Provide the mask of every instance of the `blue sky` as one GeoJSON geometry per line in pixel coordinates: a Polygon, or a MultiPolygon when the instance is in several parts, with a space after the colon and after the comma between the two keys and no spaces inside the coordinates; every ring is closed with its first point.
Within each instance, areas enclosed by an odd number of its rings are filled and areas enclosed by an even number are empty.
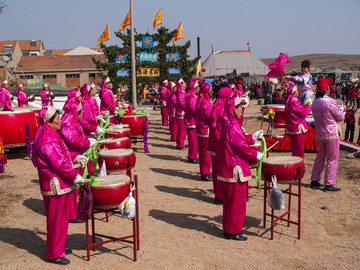
{"type": "MultiPolygon", "coordinates": [[[[246,42],[250,42],[252,52],[259,58],[268,58],[277,57],[281,51],[291,56],[304,54],[323,53],[360,54],[360,0],[304,0],[300,1],[288,0],[224,0],[220,1],[210,0],[182,0],[178,1],[168,0],[134,0],[134,7],[135,27],[138,32],[145,32],[149,29],[153,33],[152,25],[155,15],[159,9],[163,8],[163,26],[173,30],[182,22],[184,31],[184,39],[176,42],[182,44],[189,39],[192,45],[188,52],[192,58],[197,55],[196,38],[200,36],[202,62],[211,53],[211,43],[215,50],[239,50],[247,48],[246,42]]],[[[118,30],[130,7],[130,0],[63,0],[59,1],[49,0],[0,0],[8,5],[0,16],[1,32],[1,40],[21,40],[40,39],[44,41],[45,49],[61,49],[74,48],[79,46],[96,47],[96,42],[107,24],[109,24],[111,40],[104,43],[108,45],[121,44],[120,39],[115,36],[114,32],[118,30]]]]}

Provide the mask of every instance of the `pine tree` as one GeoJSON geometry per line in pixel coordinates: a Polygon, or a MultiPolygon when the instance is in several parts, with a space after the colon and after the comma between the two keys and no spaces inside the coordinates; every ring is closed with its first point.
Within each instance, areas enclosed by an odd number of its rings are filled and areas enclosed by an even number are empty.
{"type": "MultiPolygon", "coordinates": [[[[180,78],[182,78],[187,81],[193,78],[196,72],[196,65],[199,59],[197,58],[190,60],[187,51],[190,46],[190,41],[188,41],[183,45],[173,46],[172,43],[173,38],[177,30],[170,31],[164,27],[157,28],[157,33],[151,34],[147,33],[143,34],[139,34],[135,31],[134,37],[135,41],[136,69],[143,68],[160,68],[160,76],[153,77],[151,76],[137,76],[136,80],[137,84],[160,82],[166,79],[170,81],[175,81],[180,78]],[[139,52],[158,52],[158,61],[153,62],[145,61],[139,61],[139,52]],[[142,37],[153,37],[154,46],[150,48],[141,47],[142,37]],[[169,53],[179,52],[181,58],[176,61],[171,61],[167,58],[169,53]],[[179,67],[181,74],[169,74],[169,68],[173,67],[179,67]]],[[[131,33],[128,28],[126,34],[122,34],[121,32],[115,32],[116,36],[120,38],[123,43],[122,48],[116,45],[110,46],[101,45],[107,60],[106,62],[96,61],[93,57],[93,61],[96,65],[97,69],[101,72],[105,71],[112,81],[115,86],[120,84],[129,86],[129,89],[132,89],[131,82],[131,33]],[[127,54],[126,63],[115,63],[116,56],[121,55],[127,54]],[[117,71],[120,69],[129,69],[129,76],[117,76],[117,71]]]]}

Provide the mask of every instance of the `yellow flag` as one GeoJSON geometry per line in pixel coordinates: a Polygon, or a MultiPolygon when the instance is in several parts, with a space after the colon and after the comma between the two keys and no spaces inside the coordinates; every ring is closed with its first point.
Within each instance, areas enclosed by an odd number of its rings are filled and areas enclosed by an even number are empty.
{"type": "Polygon", "coordinates": [[[108,24],[107,24],[102,34],[98,40],[97,42],[97,46],[99,46],[99,44],[110,39],[109,33],[108,24]]]}
{"type": "Polygon", "coordinates": [[[153,28],[154,30],[156,26],[162,24],[162,9],[160,9],[156,15],[156,16],[153,23],[153,28]]]}
{"type": "Polygon", "coordinates": [[[182,24],[181,22],[177,29],[177,32],[174,37],[173,44],[175,47],[175,42],[179,39],[183,39],[183,31],[182,24]]]}
{"type": "Polygon", "coordinates": [[[201,73],[201,63],[200,58],[199,60],[196,73],[197,77],[200,77],[201,73]]]}
{"type": "Polygon", "coordinates": [[[131,24],[130,15],[130,11],[129,11],[126,17],[122,23],[119,29],[119,33],[120,32],[125,29],[125,27],[130,25],[131,24]]]}

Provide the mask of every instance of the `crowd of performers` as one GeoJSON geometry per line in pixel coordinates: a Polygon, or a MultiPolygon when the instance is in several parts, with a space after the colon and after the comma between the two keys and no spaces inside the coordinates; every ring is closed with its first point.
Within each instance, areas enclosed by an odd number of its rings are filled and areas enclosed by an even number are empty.
{"type": "MultiPolygon", "coordinates": [[[[243,87],[244,83],[242,79],[237,79],[234,84],[229,84],[220,88],[214,105],[209,101],[213,90],[209,84],[200,85],[198,81],[192,80],[187,84],[180,78],[176,83],[163,80],[160,95],[162,126],[169,126],[170,140],[176,142],[176,149],[183,149],[187,133],[188,147],[187,161],[194,164],[199,156],[199,168],[201,180],[209,182],[211,170],[215,197],[215,203],[223,203],[223,227],[225,239],[246,240],[242,232],[245,219],[246,207],[246,183],[251,177],[250,164],[256,164],[264,154],[249,146],[261,138],[264,133],[260,130],[248,135],[242,128],[244,113],[247,101],[243,87]],[[188,86],[189,90],[185,91],[188,86]]],[[[321,188],[321,174],[325,167],[324,191],[333,192],[341,190],[335,186],[338,166],[339,144],[341,133],[340,122],[344,120],[345,112],[345,105],[339,106],[335,100],[329,97],[330,89],[333,81],[329,78],[320,78],[317,82],[315,99],[313,89],[313,79],[309,71],[310,61],[306,60],[302,62],[302,73],[296,76],[288,76],[283,78],[283,85],[287,94],[284,100],[287,130],[291,140],[292,155],[304,158],[304,144],[307,125],[306,117],[312,114],[315,122],[318,150],[312,170],[310,188],[315,189],[321,188]]]]}
{"type": "MultiPolygon", "coordinates": [[[[102,81],[103,84],[99,94],[101,102],[99,106],[94,96],[98,93],[94,84],[85,84],[79,89],[73,89],[68,92],[68,99],[64,105],[62,117],[60,111],[53,107],[54,94],[45,83],[41,92],[42,108],[39,117],[39,125],[33,145],[32,161],[38,172],[41,193],[43,197],[46,212],[47,228],[47,261],[58,264],[67,264],[71,262],[64,256],[72,251],[65,247],[69,222],[77,223],[82,221],[77,219],[77,202],[78,190],[71,193],[73,185],[84,183],[83,175],[84,171],[83,165],[87,163],[88,175],[93,174],[93,163],[82,154],[97,142],[94,135],[105,133],[99,125],[100,121],[105,122],[105,118],[110,115],[110,122],[114,124],[114,118],[119,104],[112,93],[112,83],[108,77],[102,81]]],[[[0,104],[4,104],[3,110],[12,111],[11,102],[11,96],[8,81],[3,81],[0,91],[0,104]]],[[[19,105],[27,106],[29,99],[23,91],[23,86],[19,84],[17,93],[19,105]]]]}
{"type": "MultiPolygon", "coordinates": [[[[184,149],[187,134],[188,142],[188,161],[196,164],[198,156],[201,180],[210,181],[211,170],[216,204],[223,204],[223,229],[225,238],[243,241],[247,239],[242,233],[246,211],[246,183],[251,177],[250,164],[256,164],[264,155],[250,146],[264,135],[261,130],[248,135],[242,128],[245,108],[249,103],[243,88],[244,82],[239,78],[232,84],[220,88],[215,103],[210,102],[212,87],[206,83],[202,85],[197,81],[192,80],[187,84],[182,78],[174,82],[163,81],[160,96],[162,125],[169,126],[170,140],[176,142],[176,148],[184,149]]],[[[40,114],[40,124],[34,141],[32,159],[34,165],[38,170],[40,187],[46,209],[47,229],[47,261],[59,264],[67,264],[71,262],[64,256],[72,251],[65,247],[69,220],[76,223],[77,192],[71,193],[71,186],[84,182],[82,175],[84,169],[73,164],[86,164],[87,158],[81,154],[95,144],[96,140],[90,135],[104,133],[98,123],[104,120],[104,115],[115,116],[118,104],[112,92],[112,84],[109,78],[105,78],[99,96],[101,101],[100,109],[95,99],[96,89],[94,84],[86,84],[79,89],[71,89],[68,94],[68,99],[63,108],[64,114],[60,118],[60,112],[53,107],[52,100],[55,96],[45,84],[41,93],[43,109],[40,114]]],[[[334,99],[329,97],[331,81],[323,78],[317,79],[316,98],[313,102],[312,81],[309,71],[310,61],[303,61],[301,75],[286,78],[287,95],[285,102],[287,129],[291,137],[292,155],[304,158],[304,135],[307,126],[305,118],[311,111],[315,121],[318,150],[311,176],[311,188],[316,189],[320,188],[321,172],[325,169],[324,191],[340,191],[335,187],[338,163],[340,128],[339,122],[344,120],[345,111],[344,106],[339,107],[334,99]]],[[[0,90],[0,103],[4,104],[3,109],[12,110],[7,82],[4,81],[0,90]]],[[[92,173],[92,163],[88,162],[89,175],[92,173]]],[[[20,96],[23,90],[19,87],[20,96]]]]}

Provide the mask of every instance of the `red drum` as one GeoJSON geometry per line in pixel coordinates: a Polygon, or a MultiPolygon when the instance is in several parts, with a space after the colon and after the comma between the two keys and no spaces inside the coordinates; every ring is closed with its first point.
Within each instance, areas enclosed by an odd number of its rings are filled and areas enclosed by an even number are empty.
{"type": "Polygon", "coordinates": [[[135,154],[132,149],[113,149],[109,150],[99,151],[99,159],[98,161],[100,166],[100,168],[105,160],[105,162],[107,171],[117,171],[126,170],[128,166],[127,167],[127,162],[129,159],[130,167],[130,168],[134,168],[136,161],[136,159],[135,154]]]}
{"type": "Polygon", "coordinates": [[[131,148],[131,142],[129,138],[127,137],[124,137],[120,138],[116,138],[104,141],[103,143],[102,141],[102,145],[106,150],[109,149],[114,149],[127,148],[131,148]]]}
{"type": "Polygon", "coordinates": [[[130,128],[114,128],[111,130],[106,132],[105,135],[106,138],[121,138],[125,137],[131,140],[132,133],[131,132],[130,128]]]}
{"type": "Polygon", "coordinates": [[[277,182],[282,183],[289,183],[294,182],[298,180],[297,171],[299,167],[300,173],[300,178],[302,179],[304,175],[305,167],[303,160],[299,157],[293,156],[277,156],[271,157],[266,159],[262,164],[262,170],[261,174],[263,179],[266,181],[271,182],[271,177],[275,174],[277,178],[277,182]]]}
{"type": "Polygon", "coordinates": [[[27,123],[30,124],[30,139],[33,143],[38,125],[38,123],[35,114],[32,110],[24,108],[15,108],[13,112],[11,111],[0,111],[0,135],[2,138],[4,147],[13,147],[24,146],[26,143],[26,131],[25,126],[27,123]]]}
{"type": "Polygon", "coordinates": [[[270,123],[274,123],[274,128],[286,128],[285,111],[284,113],[285,107],[285,105],[279,104],[270,104],[267,106],[272,107],[275,113],[274,119],[270,119],[270,123]]]}
{"type": "Polygon", "coordinates": [[[130,127],[132,136],[143,136],[144,131],[143,130],[143,123],[145,120],[147,124],[148,122],[147,117],[143,115],[120,115],[119,118],[120,123],[124,124],[128,124],[130,127]]]}
{"type": "Polygon", "coordinates": [[[91,186],[91,189],[93,197],[94,207],[103,208],[109,208],[118,207],[125,198],[129,195],[130,189],[130,177],[126,175],[108,175],[106,176],[98,177],[99,183],[91,186]]]}

